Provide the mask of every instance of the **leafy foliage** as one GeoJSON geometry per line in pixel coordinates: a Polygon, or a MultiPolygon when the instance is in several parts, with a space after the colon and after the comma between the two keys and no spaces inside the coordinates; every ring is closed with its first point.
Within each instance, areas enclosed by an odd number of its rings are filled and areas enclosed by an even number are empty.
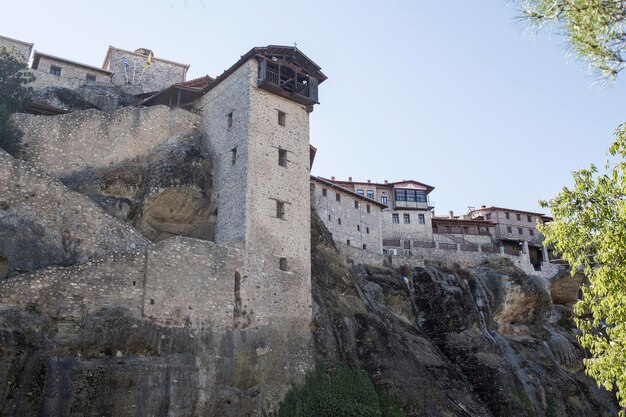
{"type": "Polygon", "coordinates": [[[381,401],[368,376],[363,370],[356,368],[351,368],[344,364],[338,363],[332,373],[329,374],[325,366],[320,362],[308,376],[303,386],[296,386],[289,392],[276,413],[270,413],[268,417],[406,417],[401,407],[401,402],[396,396],[384,396],[381,401]]]}
{"type": "Polygon", "coordinates": [[[0,147],[14,156],[18,156],[20,152],[22,134],[12,122],[9,114],[23,110],[29,104],[32,94],[32,89],[26,85],[35,79],[33,74],[27,71],[28,66],[23,57],[15,51],[4,47],[0,47],[0,147]]]}
{"type": "Polygon", "coordinates": [[[585,360],[586,371],[601,385],[610,390],[615,390],[621,407],[626,407],[626,123],[616,129],[614,142],[608,151],[614,163],[607,162],[604,173],[599,173],[595,166],[574,173],[575,186],[571,189],[565,187],[555,199],[541,204],[551,209],[555,221],[540,227],[546,238],[546,243],[554,246],[555,250],[571,265],[573,272],[582,267],[590,283],[583,288],[583,298],[575,306],[576,322],[581,331],[580,342],[593,355],[585,360]]]}
{"type": "Polygon", "coordinates": [[[619,72],[624,68],[624,59],[623,54],[626,49],[626,9],[623,0],[516,0],[524,16],[536,25],[553,24],[557,26],[569,42],[574,53],[584,61],[588,62],[591,69],[598,72],[603,78],[614,79],[619,72]]]}

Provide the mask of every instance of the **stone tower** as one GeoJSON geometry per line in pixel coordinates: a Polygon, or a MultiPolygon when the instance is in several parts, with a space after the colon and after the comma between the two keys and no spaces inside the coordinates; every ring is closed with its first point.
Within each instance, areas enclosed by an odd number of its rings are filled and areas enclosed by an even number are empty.
{"type": "Polygon", "coordinates": [[[235,279],[235,310],[240,314],[238,326],[242,328],[265,326],[307,328],[311,317],[310,272],[310,225],[309,182],[310,168],[309,115],[318,100],[318,84],[326,79],[320,68],[295,47],[270,46],[252,49],[206,88],[199,104],[203,111],[206,137],[215,162],[215,182],[217,193],[217,211],[216,244],[241,246],[244,251],[245,266],[235,279]]]}

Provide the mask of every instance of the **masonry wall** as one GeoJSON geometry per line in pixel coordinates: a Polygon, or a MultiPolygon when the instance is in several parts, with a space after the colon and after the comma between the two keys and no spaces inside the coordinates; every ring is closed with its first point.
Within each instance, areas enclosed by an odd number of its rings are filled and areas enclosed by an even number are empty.
{"type": "Polygon", "coordinates": [[[218,213],[215,239],[218,244],[244,240],[247,221],[246,207],[250,203],[246,200],[248,185],[248,140],[249,106],[251,83],[251,67],[245,64],[202,97],[197,107],[203,107],[203,129],[206,140],[205,144],[211,155],[214,165],[214,178],[218,213]],[[229,127],[228,114],[232,114],[232,125],[229,127]],[[237,149],[234,160],[232,150],[237,149]]]}
{"type": "MultiPolygon", "coordinates": [[[[56,179],[51,177],[32,163],[15,159],[0,149],[0,236],[4,235],[2,228],[17,224],[24,228],[24,224],[29,224],[29,234],[7,240],[11,242],[28,242],[19,257],[26,260],[29,253],[34,258],[32,262],[36,266],[37,250],[45,251],[46,259],[60,261],[70,255],[77,259],[85,259],[92,256],[102,255],[111,251],[131,250],[145,245],[149,242],[135,229],[114,219],[85,195],[71,191],[56,179]]],[[[0,257],[13,252],[14,248],[6,247],[7,243],[0,241],[0,257]]],[[[16,269],[25,270],[16,265],[16,269]]]]}
{"type": "Polygon", "coordinates": [[[27,45],[23,43],[19,42],[0,36],[0,47],[5,47],[10,50],[12,49],[16,51],[23,57],[26,62],[29,60],[33,46],[32,44],[27,45]]]}
{"type": "Polygon", "coordinates": [[[141,250],[128,253],[115,253],[88,261],[86,263],[70,267],[51,267],[38,270],[34,272],[0,281],[0,305],[5,306],[12,306],[35,309],[51,316],[81,318],[88,313],[105,306],[122,306],[130,309],[140,316],[143,299],[145,273],[145,251],[141,250]]]}
{"type": "Polygon", "coordinates": [[[385,209],[382,213],[381,221],[382,225],[382,233],[383,239],[393,239],[414,240],[427,242],[433,240],[432,223],[432,215],[430,210],[399,210],[385,209]],[[418,218],[418,214],[423,214],[425,218],[425,224],[419,224],[418,218]],[[409,214],[410,220],[409,224],[404,223],[404,214],[409,214]],[[393,223],[393,214],[397,214],[399,219],[399,223],[393,223]]]}
{"type": "Polygon", "coordinates": [[[147,56],[112,48],[108,63],[107,70],[113,72],[112,81],[115,84],[140,84],[145,92],[159,91],[173,84],[185,81],[187,66],[182,65],[156,58],[153,61],[152,65],[143,71],[143,77],[141,74],[147,60],[147,56]],[[121,59],[125,56],[129,63],[129,67],[125,69],[121,59]]]}
{"type": "Polygon", "coordinates": [[[177,237],[163,241],[151,246],[147,250],[147,277],[145,285],[145,296],[143,300],[143,309],[145,316],[168,325],[202,327],[210,328],[214,330],[225,330],[233,327],[235,296],[235,272],[241,273],[243,265],[240,250],[232,247],[219,246],[212,242],[202,241],[190,238],[177,237]]]}
{"type": "Polygon", "coordinates": [[[162,324],[217,330],[224,330],[233,328],[233,320],[235,272],[242,269],[241,252],[235,248],[223,247],[210,242],[190,238],[174,237],[132,252],[118,252],[89,260],[82,264],[69,267],[49,267],[27,274],[0,281],[0,305],[7,306],[33,307],[54,317],[58,316],[79,318],[104,306],[122,306],[162,324]]]}
{"type": "Polygon", "coordinates": [[[145,108],[128,107],[108,112],[93,110],[80,111],[58,116],[38,116],[27,114],[17,114],[13,116],[17,126],[24,132],[25,159],[54,176],[60,177],[79,170],[112,164],[137,156],[146,154],[156,147],[169,141],[179,140],[187,134],[198,131],[201,121],[201,117],[182,109],[171,109],[165,105],[145,108]]]}
{"type": "Polygon", "coordinates": [[[110,83],[111,79],[109,74],[91,69],[62,60],[55,59],[50,57],[40,56],[36,70],[40,72],[47,73],[55,77],[83,80],[82,81],[87,82],[86,77],[88,75],[96,76],[96,82],[110,83]],[[49,73],[52,66],[61,68],[60,76],[49,73]]]}
{"type": "Polygon", "coordinates": [[[507,239],[528,241],[540,247],[544,239],[543,235],[536,229],[536,223],[540,220],[539,216],[523,213],[519,213],[515,211],[508,211],[509,215],[509,219],[506,218],[507,211],[503,210],[477,210],[471,213],[473,217],[482,215],[486,219],[486,214],[491,213],[491,221],[497,223],[495,226],[495,238],[500,239],[507,239]],[[518,228],[522,228],[522,234],[519,233],[518,228]],[[507,227],[511,227],[511,232],[508,231],[507,227]],[[520,220],[517,220],[518,213],[520,216],[520,220]],[[532,229],[534,235],[529,234],[532,229]],[[527,216],[530,216],[530,223],[527,216]]]}
{"type": "Polygon", "coordinates": [[[311,204],[326,227],[332,234],[334,240],[346,244],[350,240],[350,245],[361,250],[364,244],[367,251],[382,254],[381,208],[377,205],[362,200],[348,193],[343,192],[319,182],[312,181],[311,198],[311,204]],[[336,193],[341,194],[341,201],[336,201],[336,193]],[[322,195],[325,188],[327,196],[322,195]],[[367,213],[367,206],[371,208],[367,213]],[[359,207],[354,207],[356,202],[359,207]]]}
{"type": "Polygon", "coordinates": [[[257,323],[285,321],[299,327],[302,332],[309,333],[308,327],[311,319],[310,224],[310,206],[309,187],[310,171],[309,136],[309,112],[305,106],[258,88],[258,61],[252,58],[245,66],[249,66],[250,104],[247,159],[248,165],[246,198],[247,202],[246,257],[248,276],[241,291],[245,290],[244,302],[255,309],[257,323]],[[280,166],[278,162],[278,149],[287,149],[287,166],[280,166]],[[276,201],[285,203],[285,219],[277,218],[276,201]],[[278,111],[286,113],[285,127],[278,124],[278,111]],[[279,269],[279,258],[287,258],[287,272],[279,269]]]}

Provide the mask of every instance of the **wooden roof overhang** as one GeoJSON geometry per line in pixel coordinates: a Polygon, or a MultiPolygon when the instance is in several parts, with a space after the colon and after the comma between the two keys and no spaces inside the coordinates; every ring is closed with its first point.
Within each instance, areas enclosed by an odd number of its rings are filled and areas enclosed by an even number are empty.
{"type": "Polygon", "coordinates": [[[43,103],[30,103],[25,110],[26,113],[37,115],[51,116],[56,115],[66,114],[70,113],[69,111],[43,103]]]}
{"type": "Polygon", "coordinates": [[[189,88],[175,84],[145,99],[141,104],[145,106],[152,106],[161,104],[171,106],[169,107],[174,107],[190,103],[191,102],[202,96],[201,90],[194,88],[189,88]]]}
{"type": "Polygon", "coordinates": [[[259,83],[258,87],[280,96],[290,99],[311,108],[314,104],[318,104],[317,90],[317,86],[328,78],[321,72],[321,68],[303,53],[296,46],[286,46],[270,45],[266,47],[257,47],[253,48],[241,57],[238,61],[219,76],[211,83],[202,89],[203,93],[208,92],[237,70],[242,65],[251,59],[255,58],[260,62],[259,69],[259,83]],[[307,77],[311,82],[306,94],[298,90],[303,86],[297,86],[290,92],[281,87],[281,81],[276,82],[266,76],[267,66],[267,62],[274,63],[278,63],[282,66],[288,67],[297,73],[307,77]]]}

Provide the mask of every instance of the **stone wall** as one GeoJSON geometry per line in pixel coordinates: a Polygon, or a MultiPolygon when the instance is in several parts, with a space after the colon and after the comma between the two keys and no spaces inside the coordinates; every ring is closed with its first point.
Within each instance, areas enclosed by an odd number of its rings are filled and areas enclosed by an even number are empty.
{"type": "Polygon", "coordinates": [[[203,107],[203,128],[206,140],[205,144],[211,155],[214,165],[214,179],[217,195],[215,199],[218,207],[218,213],[215,238],[217,243],[225,243],[237,241],[243,241],[245,235],[247,198],[248,142],[249,100],[251,77],[249,66],[242,66],[229,77],[216,86],[201,98],[197,107],[203,107]]]}
{"type": "Polygon", "coordinates": [[[383,239],[397,239],[427,241],[432,241],[433,237],[432,226],[432,215],[430,210],[400,210],[384,209],[381,218],[382,228],[382,233],[383,239]],[[420,224],[417,217],[422,213],[424,216],[424,223],[420,224]],[[393,223],[393,216],[396,213],[398,217],[398,223],[393,223]],[[405,223],[404,216],[405,214],[409,215],[409,223],[405,223]]]}
{"type": "Polygon", "coordinates": [[[175,237],[132,252],[117,252],[70,267],[49,267],[0,281],[0,306],[29,307],[53,316],[80,318],[89,313],[108,306],[123,306],[155,322],[169,325],[199,328],[207,327],[213,330],[223,330],[233,327],[233,313],[235,301],[235,272],[241,270],[242,262],[240,250],[216,245],[210,242],[189,238],[175,237]]]}
{"type": "Polygon", "coordinates": [[[330,187],[321,182],[311,180],[311,204],[326,227],[332,234],[334,240],[347,245],[349,240],[351,246],[362,249],[364,244],[367,250],[376,253],[382,254],[381,207],[337,188],[330,187]],[[336,194],[340,194],[340,202],[336,198],[336,194]]]}
{"type": "Polygon", "coordinates": [[[559,267],[554,264],[543,262],[539,271],[535,270],[526,253],[516,256],[500,253],[487,253],[461,250],[461,246],[457,245],[457,249],[423,248],[411,248],[411,255],[405,255],[402,250],[398,255],[388,256],[374,253],[345,245],[335,241],[337,247],[348,262],[356,264],[384,265],[396,267],[403,265],[415,266],[440,265],[447,265],[458,264],[464,267],[474,267],[489,259],[507,258],[517,267],[527,274],[549,278],[555,276],[559,271],[559,267]]]}
{"type": "MultiPolygon", "coordinates": [[[[111,251],[130,250],[147,244],[147,240],[134,229],[112,218],[86,196],[69,190],[57,180],[50,177],[31,163],[15,159],[0,149],[0,260],[4,259],[8,260],[8,271],[27,271],[51,264],[77,262],[93,256],[103,255],[111,251]]],[[[5,274],[0,270],[0,278],[5,274]]]]}
{"type": "Polygon", "coordinates": [[[104,71],[82,65],[61,59],[56,59],[53,57],[45,56],[35,53],[35,61],[38,65],[34,69],[41,73],[47,73],[56,77],[81,80],[87,83],[87,75],[94,76],[96,82],[111,83],[111,74],[104,71]],[[60,75],[50,74],[50,72],[52,65],[61,69],[60,75]]]}
{"type": "MultiPolygon", "coordinates": [[[[62,75],[58,76],[42,71],[35,69],[29,69],[37,79],[28,85],[37,90],[46,87],[62,87],[72,89],[76,89],[82,86],[98,86],[109,87],[113,85],[109,80],[102,82],[97,81],[95,82],[88,81],[84,78],[69,78],[62,75]]],[[[131,85],[119,85],[125,93],[132,94],[141,94],[143,90],[141,86],[131,85]]]]}
{"type": "Polygon", "coordinates": [[[165,324],[180,326],[206,327],[215,330],[232,329],[235,305],[235,284],[236,274],[240,274],[243,266],[240,250],[234,247],[219,246],[212,242],[202,241],[190,238],[177,237],[162,241],[148,248],[146,262],[147,268],[143,309],[145,316],[165,324]]]}
{"type": "Polygon", "coordinates": [[[23,57],[26,62],[28,62],[32,51],[33,46],[32,42],[31,44],[21,41],[13,39],[0,36],[0,47],[5,47],[10,50],[14,50],[23,57]]]}
{"type": "Polygon", "coordinates": [[[167,87],[173,84],[185,81],[188,65],[181,64],[157,58],[154,59],[152,65],[144,69],[144,66],[147,60],[147,56],[140,54],[111,47],[109,51],[106,70],[113,72],[112,82],[119,85],[130,83],[136,85],[141,85],[143,92],[149,92],[158,91],[167,87]],[[128,60],[129,66],[126,70],[122,61],[124,56],[128,60]]]}
{"type": "Polygon", "coordinates": [[[75,171],[104,166],[145,154],[156,147],[169,141],[175,141],[188,134],[197,132],[200,124],[201,117],[182,109],[171,109],[165,105],[145,108],[128,107],[109,112],[102,112],[95,110],[80,111],[58,116],[38,116],[27,114],[17,114],[13,116],[17,125],[24,133],[23,142],[26,148],[25,159],[32,162],[39,168],[57,177],[66,176],[75,171]]]}

